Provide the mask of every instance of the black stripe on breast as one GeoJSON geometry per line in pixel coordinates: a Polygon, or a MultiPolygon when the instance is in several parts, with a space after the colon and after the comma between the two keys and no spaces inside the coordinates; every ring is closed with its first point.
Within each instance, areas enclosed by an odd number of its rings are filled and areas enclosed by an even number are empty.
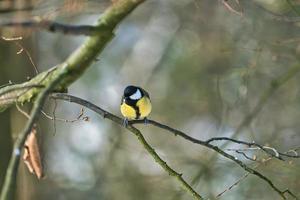
{"type": "Polygon", "coordinates": [[[140,107],[134,106],[134,108],[136,112],[136,119],[139,119],[141,115],[139,108],[140,107]]]}

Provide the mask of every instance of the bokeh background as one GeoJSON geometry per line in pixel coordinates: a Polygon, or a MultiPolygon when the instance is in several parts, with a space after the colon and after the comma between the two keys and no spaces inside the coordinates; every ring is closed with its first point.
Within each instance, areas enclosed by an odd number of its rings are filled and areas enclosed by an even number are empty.
{"type": "MultiPolygon", "coordinates": [[[[252,111],[271,86],[273,81],[283,76],[295,65],[299,64],[300,48],[300,20],[298,8],[300,2],[291,0],[254,0],[226,1],[237,13],[229,9],[221,0],[148,0],[134,11],[117,29],[115,37],[85,74],[69,88],[69,93],[93,102],[103,108],[120,116],[119,105],[123,90],[128,84],[140,85],[149,92],[153,103],[153,111],[150,118],[179,129],[194,137],[204,140],[216,136],[231,136],[244,118],[252,111]]],[[[72,123],[58,121],[54,122],[44,116],[39,121],[39,138],[41,145],[46,178],[39,181],[21,164],[18,178],[17,199],[22,200],[48,199],[67,200],[87,199],[92,200],[106,199],[139,200],[179,200],[192,199],[179,186],[175,180],[162,170],[147,153],[133,134],[85,109],[84,116],[89,116],[89,121],[80,120],[72,123]]],[[[138,125],[147,140],[159,154],[172,167],[183,174],[184,178],[201,194],[210,199],[273,199],[281,199],[265,182],[251,175],[241,180],[239,184],[219,197],[216,196],[247,174],[239,166],[207,149],[166,133],[162,130],[150,126],[138,125]]],[[[249,124],[238,133],[237,138],[272,146],[281,151],[299,148],[300,144],[299,128],[300,106],[299,74],[292,73],[289,81],[284,84],[272,95],[267,95],[267,101],[249,124]]],[[[93,24],[110,3],[109,1],[91,0],[48,0],[0,1],[0,20],[25,19],[38,16],[60,22],[72,24],[93,24]]],[[[23,36],[22,44],[30,53],[40,72],[61,62],[84,41],[84,37],[49,33],[40,31],[1,28],[1,34],[6,37],[23,36]]],[[[267,160],[268,156],[257,151],[247,151],[249,156],[257,156],[259,161],[253,162],[227,149],[234,148],[243,148],[243,146],[229,144],[223,148],[267,176],[282,189],[288,188],[300,197],[300,159],[288,159],[284,162],[275,159],[267,160]]],[[[35,75],[34,69],[25,53],[17,54],[19,47],[13,42],[0,40],[0,84],[4,85],[10,81],[17,83],[22,82],[35,75]]],[[[2,184],[13,141],[24,125],[26,118],[16,110],[12,108],[0,114],[0,186],[2,184]]],[[[44,109],[49,114],[63,119],[76,119],[80,112],[80,106],[68,103],[49,101],[44,109]]]]}

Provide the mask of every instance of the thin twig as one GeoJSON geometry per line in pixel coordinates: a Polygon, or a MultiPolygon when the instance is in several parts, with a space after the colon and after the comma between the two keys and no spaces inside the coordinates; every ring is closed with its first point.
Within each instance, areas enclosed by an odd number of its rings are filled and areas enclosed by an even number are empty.
{"type": "Polygon", "coordinates": [[[8,83],[4,84],[0,86],[0,89],[5,87],[8,86],[14,85],[14,83],[10,80],[9,79],[8,83]]]}
{"type": "Polygon", "coordinates": [[[244,152],[239,150],[235,150],[235,152],[242,155],[247,159],[251,161],[256,161],[256,157],[255,159],[250,157],[245,153],[244,152]]]}
{"type": "Polygon", "coordinates": [[[281,157],[297,158],[300,158],[300,156],[298,155],[292,155],[290,154],[277,151],[275,148],[261,145],[254,142],[248,142],[239,140],[226,137],[214,137],[207,140],[205,141],[208,143],[210,143],[214,141],[229,141],[234,143],[241,144],[245,145],[249,147],[256,147],[263,151],[267,154],[281,160],[285,160],[281,157]],[[272,151],[269,151],[270,150],[272,151]]]}
{"type": "Polygon", "coordinates": [[[18,46],[22,49],[20,49],[22,52],[25,51],[25,53],[33,67],[35,71],[35,74],[38,74],[39,73],[38,69],[33,60],[32,56],[31,56],[29,51],[26,49],[28,48],[26,48],[21,44],[19,42],[15,42],[17,46],[18,46]]]}
{"type": "MultiPolygon", "coordinates": [[[[243,12],[242,11],[238,11],[235,9],[230,5],[229,6],[228,0],[221,0],[222,3],[225,7],[226,8],[231,12],[238,15],[242,17],[243,16],[243,12]]],[[[235,2],[239,5],[240,5],[239,2],[240,1],[235,2]]]]}
{"type": "Polygon", "coordinates": [[[30,119],[30,117],[28,113],[21,109],[17,103],[16,102],[16,107],[18,111],[22,114],[28,119],[30,119]]]}
{"type": "Polygon", "coordinates": [[[80,109],[80,112],[76,118],[72,119],[68,119],[60,118],[55,116],[55,110],[53,113],[53,117],[48,114],[44,111],[41,111],[42,114],[47,118],[54,121],[57,120],[55,121],[59,121],[67,123],[73,123],[80,120],[87,121],[87,119],[90,117],[84,116],[84,109],[82,109],[84,108],[80,109]]]}
{"type": "Polygon", "coordinates": [[[5,37],[2,36],[2,39],[6,41],[13,41],[15,44],[16,45],[21,49],[17,51],[17,54],[19,54],[23,52],[24,50],[25,52],[25,53],[28,58],[34,69],[36,74],[40,73],[39,72],[36,65],[35,64],[31,55],[30,56],[30,52],[19,42],[17,41],[24,39],[21,37],[15,37],[11,38],[5,37]]]}
{"type": "Polygon", "coordinates": [[[224,194],[229,191],[234,187],[236,186],[242,181],[247,178],[250,174],[248,171],[246,174],[245,174],[239,179],[227,188],[221,192],[216,196],[217,200],[219,198],[224,194]]]}
{"type": "Polygon", "coordinates": [[[14,37],[9,37],[1,36],[2,39],[6,41],[16,41],[21,40],[24,38],[22,36],[14,37]]]}
{"type": "Polygon", "coordinates": [[[32,20],[24,21],[16,21],[4,22],[0,23],[0,27],[15,27],[27,29],[31,29],[44,30],[55,33],[57,32],[65,34],[78,35],[88,35],[86,36],[92,35],[98,32],[100,32],[99,31],[98,27],[89,25],[69,25],[51,21],[50,20],[40,19],[30,19],[32,20]]]}
{"type": "MultiPolygon", "coordinates": [[[[217,200],[219,198],[227,192],[231,190],[232,188],[236,186],[250,175],[249,171],[248,173],[245,174],[235,182],[231,185],[216,196],[217,200]]],[[[261,163],[257,164],[257,165],[253,167],[255,169],[261,165],[263,163],[261,163]]],[[[272,158],[273,157],[269,157],[264,163],[271,160],[272,158]]]]}

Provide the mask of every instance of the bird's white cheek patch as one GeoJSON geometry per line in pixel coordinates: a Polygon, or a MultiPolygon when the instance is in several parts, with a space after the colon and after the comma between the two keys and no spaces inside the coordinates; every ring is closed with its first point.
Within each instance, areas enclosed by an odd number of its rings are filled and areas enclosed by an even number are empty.
{"type": "Polygon", "coordinates": [[[137,100],[141,98],[142,96],[142,95],[139,89],[137,89],[137,90],[134,94],[129,97],[129,98],[133,100],[137,100]]]}

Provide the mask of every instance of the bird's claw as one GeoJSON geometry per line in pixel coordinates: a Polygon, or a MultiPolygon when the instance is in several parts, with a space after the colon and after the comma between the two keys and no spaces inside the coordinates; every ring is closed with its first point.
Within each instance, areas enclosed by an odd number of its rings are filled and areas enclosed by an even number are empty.
{"type": "Polygon", "coordinates": [[[124,118],[122,126],[123,125],[125,127],[129,126],[128,125],[128,119],[126,118],[124,118]]]}
{"type": "Polygon", "coordinates": [[[149,121],[145,116],[144,121],[144,125],[146,125],[150,122],[149,121]]]}

